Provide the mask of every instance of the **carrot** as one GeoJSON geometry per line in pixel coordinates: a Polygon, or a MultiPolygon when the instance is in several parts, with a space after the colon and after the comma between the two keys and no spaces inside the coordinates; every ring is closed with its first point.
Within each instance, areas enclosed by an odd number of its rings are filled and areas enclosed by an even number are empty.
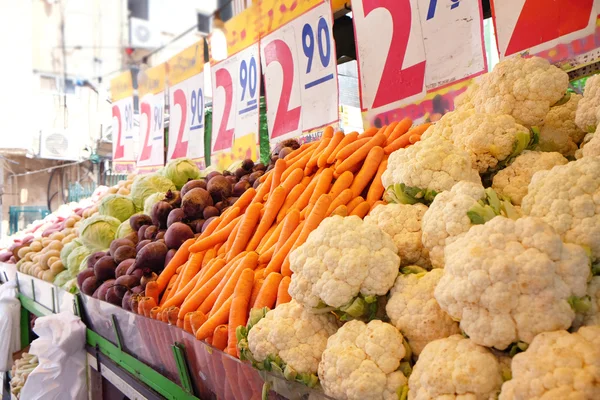
{"type": "Polygon", "coordinates": [[[276,243],[274,253],[278,252],[288,239],[291,236],[298,226],[300,222],[300,212],[297,210],[292,210],[286,217],[281,225],[282,225],[282,229],[278,240],[276,243]]]}
{"type": "MultiPolygon", "coordinates": [[[[331,141],[331,137],[324,137],[320,141],[319,145],[311,156],[310,160],[309,160],[304,169],[304,170],[307,175],[311,172],[313,168],[317,167],[318,160],[327,146],[328,146],[331,141]]],[[[332,132],[333,130],[329,125],[326,129],[326,131],[329,130],[332,132]]]]}
{"type": "Polygon", "coordinates": [[[213,260],[217,255],[217,251],[213,248],[207,250],[204,257],[202,261],[201,272],[202,274],[206,271],[205,268],[211,260],[213,260]]]}
{"type": "Polygon", "coordinates": [[[306,190],[302,193],[300,195],[290,208],[290,210],[295,208],[300,211],[305,208],[308,203],[318,181],[316,174],[306,188],[306,190]]]}
{"type": "Polygon", "coordinates": [[[256,249],[263,237],[267,232],[275,220],[280,209],[285,201],[286,195],[286,190],[280,186],[275,189],[264,207],[265,213],[260,220],[255,232],[250,239],[246,247],[246,251],[252,251],[256,249]]]}
{"type": "Polygon", "coordinates": [[[218,260],[214,263],[219,263],[218,266],[213,265],[214,270],[214,274],[209,276],[209,271],[203,278],[204,282],[200,285],[200,280],[189,295],[185,299],[180,307],[181,308],[179,317],[184,317],[187,312],[195,311],[219,284],[223,278],[230,269],[232,265],[226,266],[223,260],[218,260]]]}
{"type": "Polygon", "coordinates": [[[383,205],[387,204],[383,201],[379,200],[379,201],[374,202],[371,206],[369,210],[369,214],[370,213],[379,205],[383,205]]]}
{"type": "Polygon", "coordinates": [[[387,137],[385,145],[387,146],[388,145],[402,135],[408,131],[412,125],[413,121],[408,117],[405,117],[399,122],[398,123],[393,130],[389,135],[386,135],[387,137]]]}
{"type": "Polygon", "coordinates": [[[216,228],[215,231],[217,231],[228,225],[229,223],[241,214],[240,208],[236,206],[227,209],[220,217],[222,218],[219,224],[216,228]]]}
{"type": "Polygon", "coordinates": [[[277,225],[283,220],[290,209],[297,200],[302,193],[306,190],[306,185],[300,183],[293,188],[289,193],[280,209],[276,219],[277,225]]]}
{"type": "Polygon", "coordinates": [[[225,243],[221,248],[223,253],[227,253],[230,249],[236,236],[240,226],[239,222],[234,228],[234,229],[229,237],[225,243]]]}
{"type": "Polygon", "coordinates": [[[355,140],[355,141],[349,144],[339,151],[336,157],[336,160],[341,162],[340,163],[366,144],[371,141],[372,137],[366,137],[364,138],[355,140]]]}
{"type": "Polygon", "coordinates": [[[226,350],[228,343],[228,324],[221,324],[216,327],[213,333],[212,346],[222,351],[226,350]]]}
{"type": "Polygon", "coordinates": [[[188,314],[190,314],[190,324],[192,329],[192,333],[195,335],[197,331],[207,320],[207,316],[201,312],[197,311],[194,311],[188,314]]]}
{"type": "Polygon", "coordinates": [[[264,282],[259,292],[252,308],[259,308],[267,307],[272,310],[276,302],[278,289],[280,283],[283,278],[281,274],[276,272],[272,272],[266,277],[264,282]]]}
{"type": "MultiPolygon", "coordinates": [[[[244,257],[230,278],[225,284],[222,290],[214,304],[213,309],[214,310],[218,309],[224,302],[228,298],[233,294],[237,283],[244,272],[247,268],[252,274],[252,280],[254,275],[254,270],[258,264],[258,253],[251,251],[244,257]]],[[[214,313],[212,312],[208,315],[210,316],[214,313]]]]}
{"type": "Polygon", "coordinates": [[[394,121],[384,129],[380,130],[386,137],[387,138],[391,134],[398,124],[399,123],[398,121],[394,121]]]}
{"type": "Polygon", "coordinates": [[[339,206],[348,204],[354,197],[353,192],[350,188],[343,190],[338,196],[334,198],[329,207],[327,211],[327,215],[331,215],[334,210],[339,207],[339,206]]]}
{"type": "MultiPolygon", "coordinates": [[[[269,175],[266,179],[262,184],[258,186],[258,190],[256,192],[255,190],[255,195],[250,203],[253,204],[257,202],[263,202],[263,199],[266,194],[269,193],[271,186],[273,175],[271,172],[264,175],[263,176],[269,175]]],[[[239,198],[237,202],[236,200],[236,205],[239,201],[239,198]]]]}
{"type": "Polygon", "coordinates": [[[329,192],[333,199],[334,199],[343,191],[348,188],[353,184],[354,176],[350,171],[345,171],[337,178],[335,182],[332,186],[329,192]]]}
{"type": "Polygon", "coordinates": [[[278,224],[273,224],[267,231],[263,237],[260,241],[256,250],[259,254],[261,254],[261,250],[266,242],[268,241],[276,230],[278,226],[278,224]]]}
{"type": "Polygon", "coordinates": [[[309,162],[312,155],[316,150],[317,149],[313,149],[309,151],[308,151],[304,154],[296,161],[287,168],[283,173],[281,177],[282,180],[285,180],[290,173],[294,170],[294,169],[299,168],[305,169],[307,163],[309,162]]]}
{"type": "Polygon", "coordinates": [[[296,228],[290,236],[284,243],[280,248],[276,248],[275,252],[266,269],[264,273],[266,275],[272,272],[279,272],[284,261],[295,242],[298,238],[305,223],[303,220],[296,228]]]}
{"type": "Polygon", "coordinates": [[[168,309],[164,309],[162,312],[160,317],[162,321],[163,322],[168,324],[168,309]]]}
{"type": "Polygon", "coordinates": [[[273,169],[273,177],[271,183],[270,192],[268,193],[272,194],[275,188],[279,186],[281,181],[281,178],[282,174],[286,168],[287,164],[285,160],[281,159],[278,159],[275,163],[275,165],[273,169]]]}
{"type": "Polygon", "coordinates": [[[409,143],[413,144],[421,140],[421,135],[415,134],[414,134],[409,137],[409,143]]]}
{"type": "Polygon", "coordinates": [[[320,197],[322,195],[328,192],[330,188],[333,177],[333,168],[326,168],[320,175],[314,190],[309,200],[309,204],[315,204],[320,197]]]}
{"type": "Polygon", "coordinates": [[[194,278],[189,281],[189,283],[175,294],[164,303],[163,307],[176,306],[181,306],[188,296],[195,291],[197,287],[201,287],[203,285],[221,269],[226,265],[225,260],[216,260],[212,263],[207,264],[206,271],[202,274],[197,274],[194,278]]]}
{"type": "Polygon", "coordinates": [[[291,296],[290,296],[288,291],[289,285],[291,281],[291,277],[286,276],[284,277],[283,277],[279,284],[276,301],[276,307],[280,305],[281,304],[287,303],[291,301],[291,296]]]}
{"type": "Polygon", "coordinates": [[[361,139],[369,137],[373,137],[381,129],[385,129],[385,125],[383,128],[372,127],[366,130],[357,137],[357,139],[361,139]]]}
{"type": "Polygon", "coordinates": [[[159,292],[163,292],[167,286],[172,277],[175,273],[177,268],[186,262],[189,256],[189,249],[194,243],[196,239],[188,239],[181,245],[173,257],[165,268],[156,280],[159,292]]]}
{"type": "Polygon", "coordinates": [[[203,260],[206,252],[202,251],[204,252],[193,253],[189,259],[186,267],[182,272],[182,277],[180,283],[180,288],[184,288],[194,277],[198,275],[201,269],[203,260]]]}
{"type": "Polygon", "coordinates": [[[339,151],[348,145],[356,140],[358,136],[358,132],[352,132],[350,133],[345,135],[343,138],[330,155],[327,160],[327,164],[332,164],[336,161],[339,151]]]}
{"type": "Polygon", "coordinates": [[[245,269],[242,273],[235,287],[229,315],[228,328],[228,348],[234,352],[232,353],[230,350],[230,354],[238,356],[237,351],[237,342],[236,331],[237,327],[246,325],[249,310],[249,306],[254,280],[254,272],[249,269],[245,269]]]}
{"type": "Polygon", "coordinates": [[[356,176],[350,187],[355,197],[359,196],[367,186],[372,179],[376,174],[380,164],[384,156],[384,152],[383,148],[376,146],[370,150],[360,170],[356,176]]]}
{"type": "Polygon", "coordinates": [[[340,205],[334,209],[329,215],[328,213],[329,216],[338,215],[344,217],[348,216],[348,210],[346,206],[347,205],[340,205]]]}
{"type": "Polygon", "coordinates": [[[168,323],[171,325],[177,325],[179,311],[179,307],[172,306],[174,307],[170,307],[166,310],[168,323]]]}
{"type": "Polygon", "coordinates": [[[200,240],[206,237],[211,235],[216,229],[222,221],[222,217],[220,216],[214,219],[201,234],[198,238],[197,240],[200,240]]]}
{"type": "Polygon", "coordinates": [[[252,308],[255,302],[259,292],[264,282],[265,278],[261,277],[257,278],[255,277],[249,303],[249,307],[252,308]]]}
{"type": "Polygon", "coordinates": [[[387,156],[384,156],[384,158],[378,167],[377,171],[369,188],[366,199],[370,204],[374,204],[374,203],[382,198],[385,189],[381,180],[382,175],[385,171],[387,167],[387,156]]]}
{"type": "Polygon", "coordinates": [[[208,295],[196,310],[201,311],[208,315],[213,308],[214,305],[226,284],[232,279],[232,275],[236,272],[237,268],[241,262],[243,257],[237,257],[233,260],[227,264],[227,270],[224,276],[222,276],[217,285],[217,286],[212,289],[208,295]]]}
{"type": "Polygon", "coordinates": [[[150,316],[150,311],[152,308],[157,306],[156,302],[155,302],[154,298],[146,296],[146,297],[141,298],[138,305],[138,314],[148,317],[150,316]]]}
{"type": "Polygon", "coordinates": [[[248,188],[237,200],[234,206],[239,208],[240,212],[240,214],[243,214],[248,206],[250,205],[257,193],[257,191],[253,188],[248,188]]]}
{"type": "Polygon", "coordinates": [[[291,172],[285,180],[281,184],[281,186],[285,189],[286,195],[290,193],[292,189],[300,183],[304,177],[305,176],[303,170],[300,168],[296,168],[291,172]]]}
{"type": "Polygon", "coordinates": [[[221,307],[218,311],[217,311],[198,329],[196,333],[196,337],[198,340],[202,340],[211,335],[216,327],[221,324],[224,324],[228,321],[232,300],[231,296],[221,307]]]}
{"type": "Polygon", "coordinates": [[[158,306],[154,307],[150,310],[150,318],[155,319],[157,319],[157,315],[160,310],[160,307],[158,306]]]}
{"type": "Polygon", "coordinates": [[[282,228],[284,224],[278,223],[272,226],[271,232],[267,234],[261,243],[256,251],[260,254],[265,251],[269,248],[276,243],[281,233],[282,228]],[[269,236],[267,239],[268,234],[269,236]]]}
{"type": "Polygon", "coordinates": [[[192,312],[188,312],[190,313],[186,313],[184,319],[184,330],[190,333],[193,333],[190,320],[191,318],[192,312]]]}
{"type": "Polygon", "coordinates": [[[410,144],[410,137],[413,135],[420,135],[426,131],[431,124],[429,123],[425,123],[414,128],[399,137],[388,145],[387,144],[384,148],[386,154],[390,154],[398,149],[406,147],[410,144]]]}
{"type": "MultiPolygon", "coordinates": [[[[268,263],[271,259],[275,251],[276,244],[273,244],[273,245],[268,248],[270,249],[268,249],[262,253],[260,255],[258,260],[259,264],[264,263],[268,263]]],[[[284,224],[279,224],[280,226],[284,224]]]]}
{"type": "Polygon", "coordinates": [[[347,204],[348,212],[351,214],[354,209],[357,206],[361,203],[365,201],[361,196],[359,196],[354,198],[349,202],[347,204]]]}
{"type": "Polygon", "coordinates": [[[371,149],[375,147],[380,146],[385,142],[386,138],[382,133],[378,133],[372,138],[363,146],[362,146],[345,159],[343,161],[337,168],[336,166],[336,172],[341,173],[349,169],[353,166],[363,161],[368,154],[371,149]]]}
{"type": "Polygon", "coordinates": [[[323,167],[328,164],[327,160],[344,137],[344,133],[341,131],[339,131],[334,134],[332,138],[327,145],[318,158],[317,163],[317,167],[323,167]]]}
{"type": "Polygon", "coordinates": [[[207,237],[198,241],[190,247],[190,252],[198,252],[206,250],[217,245],[226,241],[232,232],[235,227],[244,216],[237,216],[225,226],[219,230],[207,237]]]}
{"type": "Polygon", "coordinates": [[[147,283],[145,290],[145,295],[152,298],[155,304],[155,306],[158,305],[158,298],[160,294],[158,286],[155,280],[147,283]]]}
{"type": "Polygon", "coordinates": [[[364,218],[368,213],[370,209],[371,206],[368,201],[364,201],[358,205],[350,212],[350,216],[351,216],[355,215],[361,217],[359,218],[364,218]]]}
{"type": "Polygon", "coordinates": [[[163,305],[167,300],[168,299],[175,282],[177,280],[178,276],[177,274],[173,274],[169,282],[166,289],[161,298],[160,304],[158,305],[162,307],[163,305]]]}
{"type": "Polygon", "coordinates": [[[259,263],[258,267],[256,268],[254,272],[255,274],[255,279],[258,277],[263,277],[264,273],[264,271],[266,268],[267,263],[259,263]]]}
{"type": "Polygon", "coordinates": [[[257,224],[260,217],[260,212],[264,205],[260,203],[253,203],[248,209],[240,223],[238,231],[232,244],[231,248],[228,252],[227,260],[230,260],[244,250],[250,239],[257,224]]]}
{"type": "Polygon", "coordinates": [[[314,142],[302,144],[299,149],[292,151],[289,155],[285,157],[288,167],[290,166],[298,160],[309,151],[315,150],[317,146],[318,148],[319,142],[317,141],[314,142]],[[301,150],[300,149],[302,150],[297,152],[297,150],[301,150]]]}

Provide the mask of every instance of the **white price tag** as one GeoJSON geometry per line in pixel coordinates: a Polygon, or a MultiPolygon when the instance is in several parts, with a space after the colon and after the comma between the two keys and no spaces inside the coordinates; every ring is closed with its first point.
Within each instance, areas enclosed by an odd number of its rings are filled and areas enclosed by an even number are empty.
{"type": "Polygon", "coordinates": [[[164,165],[164,92],[161,91],[155,94],[148,94],[143,97],[140,102],[140,138],[137,165],[139,167],[160,167],[164,165]]]}
{"type": "Polygon", "coordinates": [[[304,132],[339,120],[338,103],[337,61],[332,31],[332,16],[329,2],[323,2],[261,39],[261,61],[265,75],[265,86],[267,101],[267,116],[271,143],[278,142],[287,138],[300,136],[304,132]]]}

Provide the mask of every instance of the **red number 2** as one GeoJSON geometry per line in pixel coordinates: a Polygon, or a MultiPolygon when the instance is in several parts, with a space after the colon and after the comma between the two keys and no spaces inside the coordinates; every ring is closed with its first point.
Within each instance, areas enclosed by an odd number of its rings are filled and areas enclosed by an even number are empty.
{"type": "Polygon", "coordinates": [[[412,13],[410,0],[362,0],[365,18],[375,9],[382,7],[390,11],[393,26],[392,39],[383,71],[372,107],[380,107],[420,93],[423,89],[425,70],[425,60],[405,69],[402,68],[410,36],[412,13]]]}
{"type": "Polygon", "coordinates": [[[233,144],[233,139],[234,129],[227,129],[227,122],[228,122],[231,110],[233,97],[233,85],[231,76],[229,72],[226,68],[220,68],[215,73],[215,79],[216,87],[223,87],[225,91],[225,107],[215,142],[213,151],[218,151],[230,148],[233,144]]]}
{"type": "Polygon", "coordinates": [[[120,109],[117,105],[113,105],[112,110],[112,117],[117,118],[117,122],[118,126],[117,133],[116,147],[114,157],[114,159],[120,159],[124,157],[124,147],[121,143],[122,131],[122,122],[120,109]]]}
{"type": "Polygon", "coordinates": [[[188,142],[183,140],[183,136],[185,128],[187,113],[187,105],[186,98],[185,94],[182,89],[177,89],[173,95],[173,99],[174,105],[179,105],[181,112],[181,119],[179,127],[178,134],[176,141],[175,147],[171,156],[172,159],[186,157],[187,153],[188,142]]]}
{"type": "Polygon", "coordinates": [[[147,103],[143,102],[141,105],[141,114],[146,116],[148,122],[142,150],[140,157],[140,161],[144,161],[149,159],[151,155],[152,149],[152,145],[149,146],[148,143],[150,135],[151,117],[151,106],[147,103]]]}
{"type": "Polygon", "coordinates": [[[294,67],[292,54],[287,44],[281,40],[277,39],[266,45],[264,50],[266,63],[267,67],[271,62],[277,62],[281,65],[283,76],[282,90],[279,103],[275,115],[271,138],[275,138],[298,129],[301,111],[301,106],[288,110],[293,82],[294,72],[294,67]]]}

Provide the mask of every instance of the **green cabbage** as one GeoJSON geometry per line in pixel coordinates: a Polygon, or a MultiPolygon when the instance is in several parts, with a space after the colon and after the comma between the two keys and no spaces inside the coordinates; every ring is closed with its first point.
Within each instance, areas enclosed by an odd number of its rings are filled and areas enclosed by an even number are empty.
{"type": "Polygon", "coordinates": [[[201,171],[201,178],[205,178],[210,172],[214,172],[215,171],[219,172],[219,170],[217,166],[216,165],[212,165],[208,167],[201,171]]]}
{"type": "Polygon", "coordinates": [[[65,266],[67,265],[67,259],[71,252],[76,248],[82,245],[79,239],[75,239],[63,246],[63,248],[60,253],[60,258],[63,263],[64,267],[65,266]]]}
{"type": "Polygon", "coordinates": [[[74,278],[70,272],[69,270],[65,270],[56,275],[56,276],[53,282],[54,284],[55,285],[60,287],[64,285],[66,283],[74,278]]]}
{"type": "Polygon", "coordinates": [[[164,176],[173,182],[178,190],[190,180],[200,179],[200,170],[192,160],[185,158],[178,158],[167,163],[161,173],[164,176]]]}
{"type": "Polygon", "coordinates": [[[84,220],[79,227],[78,232],[81,243],[89,249],[95,251],[100,251],[108,248],[115,237],[116,232],[121,222],[117,219],[113,217],[102,215],[96,215],[84,220]]]}
{"type": "Polygon", "coordinates": [[[129,220],[125,220],[127,221],[122,222],[117,229],[115,236],[115,239],[120,239],[126,237],[126,236],[134,231],[131,227],[129,220]]]}
{"type": "Polygon", "coordinates": [[[119,194],[111,194],[104,197],[100,202],[98,208],[99,214],[114,217],[122,221],[128,220],[130,216],[134,214],[136,210],[134,203],[130,198],[119,194]]]}
{"type": "Polygon", "coordinates": [[[176,188],[172,181],[164,176],[157,174],[152,174],[148,175],[138,175],[134,180],[131,187],[130,196],[138,210],[143,210],[145,200],[151,195],[158,192],[165,193],[170,190],[176,190],[176,188]]]}
{"type": "Polygon", "coordinates": [[[154,204],[165,199],[165,194],[161,192],[159,192],[151,195],[147,197],[144,203],[143,213],[147,215],[151,215],[152,208],[154,204]]]}
{"type": "Polygon", "coordinates": [[[67,263],[65,266],[66,268],[71,274],[74,278],[80,271],[81,263],[93,252],[84,246],[80,246],[73,250],[67,258],[67,263]]]}

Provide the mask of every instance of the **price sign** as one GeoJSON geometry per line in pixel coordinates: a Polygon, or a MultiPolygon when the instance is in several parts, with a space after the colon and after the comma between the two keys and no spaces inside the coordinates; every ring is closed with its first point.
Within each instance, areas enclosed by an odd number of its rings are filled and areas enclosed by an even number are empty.
{"type": "Polygon", "coordinates": [[[290,20],[284,25],[275,25],[274,30],[261,39],[260,46],[262,67],[265,73],[265,88],[267,100],[267,117],[271,144],[288,138],[297,137],[306,131],[336,122],[339,118],[338,106],[337,60],[332,31],[332,17],[329,2],[319,1],[308,1],[301,7],[289,7],[287,17],[279,20],[290,20]],[[308,3],[314,7],[306,10],[308,3]]]}
{"type": "Polygon", "coordinates": [[[133,106],[133,87],[131,73],[128,71],[111,80],[110,86],[112,102],[112,124],[113,146],[112,150],[113,170],[120,172],[129,172],[133,171],[135,166],[134,147],[133,106]]]}
{"type": "Polygon", "coordinates": [[[153,172],[164,165],[164,104],[165,74],[166,76],[165,64],[160,65],[140,72],[138,76],[140,103],[140,138],[137,165],[139,172],[153,172]]]}
{"type": "Polygon", "coordinates": [[[205,168],[204,153],[204,111],[205,107],[204,88],[204,75],[203,71],[204,61],[203,43],[199,42],[183,51],[168,61],[168,69],[170,108],[170,131],[168,142],[167,161],[178,158],[188,158],[194,160],[200,168],[205,168]]]}
{"type": "Polygon", "coordinates": [[[600,0],[508,0],[492,1],[493,13],[499,52],[501,58],[522,52],[537,53],[549,49],[559,44],[568,43],[594,33],[600,0]]]}
{"type": "Polygon", "coordinates": [[[426,92],[473,77],[486,71],[486,66],[483,35],[483,20],[480,2],[460,0],[356,0],[353,4],[353,13],[358,54],[362,109],[374,113],[390,110],[423,98],[426,92]]]}

